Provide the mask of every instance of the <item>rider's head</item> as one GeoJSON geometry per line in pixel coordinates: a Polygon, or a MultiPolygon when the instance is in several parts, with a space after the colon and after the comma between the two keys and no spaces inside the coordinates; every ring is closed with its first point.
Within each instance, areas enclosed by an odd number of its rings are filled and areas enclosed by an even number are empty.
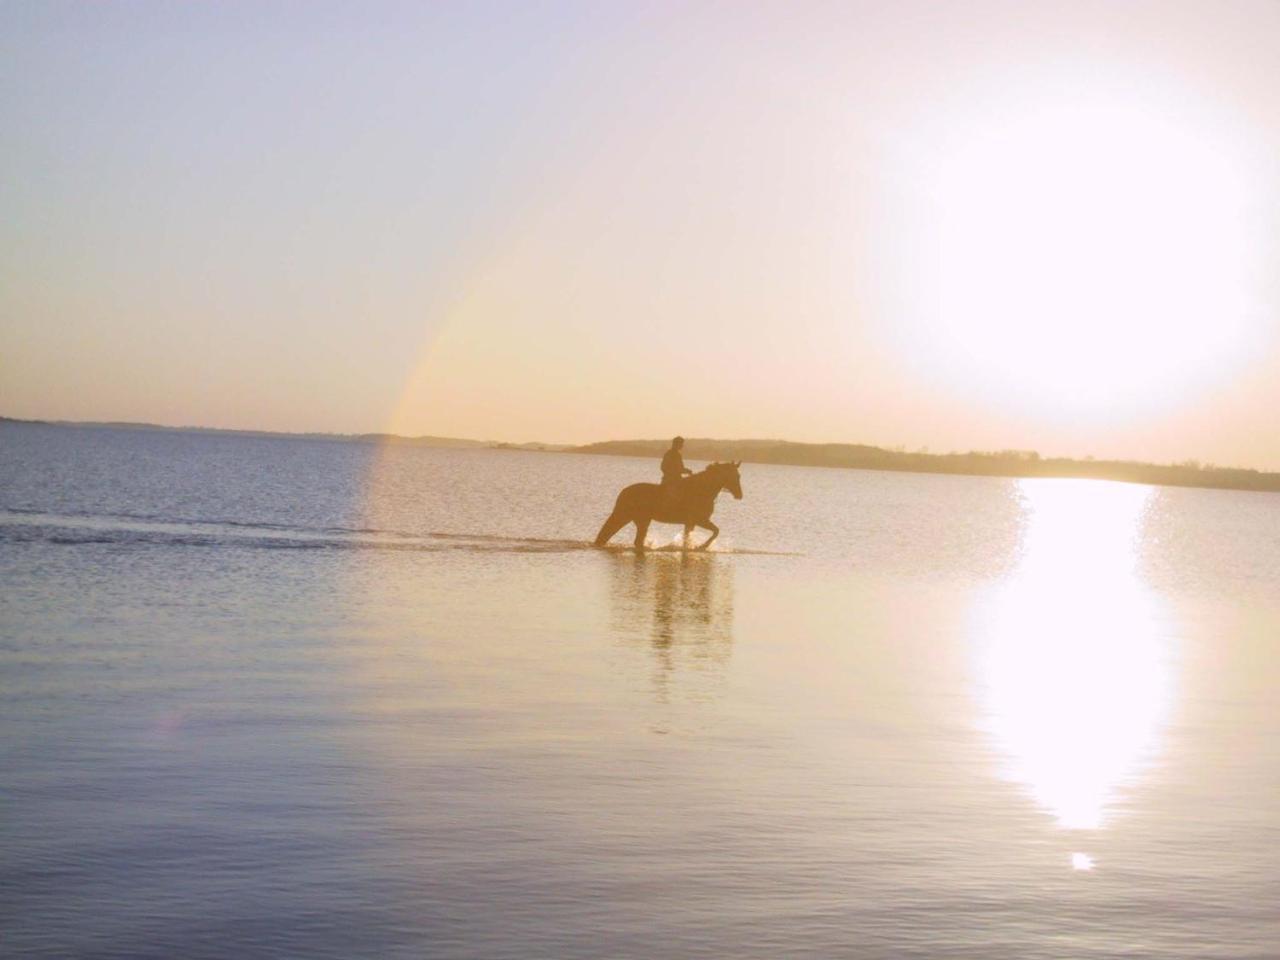
{"type": "Polygon", "coordinates": [[[680,436],[675,436],[672,441],[672,448],[678,450],[683,446],[684,442],[684,438],[680,436]]]}

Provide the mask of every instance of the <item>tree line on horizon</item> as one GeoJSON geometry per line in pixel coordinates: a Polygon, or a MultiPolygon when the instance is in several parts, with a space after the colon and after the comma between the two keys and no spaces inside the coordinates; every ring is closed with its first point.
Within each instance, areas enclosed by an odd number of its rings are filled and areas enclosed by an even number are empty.
{"type": "MultiPolygon", "coordinates": [[[[1249,468],[1221,467],[1192,460],[1165,465],[1133,461],[1043,457],[1034,450],[971,451],[964,453],[931,453],[924,450],[912,452],[860,444],[828,443],[805,443],[777,440],[721,440],[694,437],[685,441],[684,454],[688,460],[741,460],[745,462],[983,476],[1099,479],[1165,485],[1280,492],[1280,473],[1268,473],[1249,468]]],[[[670,444],[670,440],[626,440],[598,442],[569,448],[569,452],[629,456],[660,456],[670,444]]]]}

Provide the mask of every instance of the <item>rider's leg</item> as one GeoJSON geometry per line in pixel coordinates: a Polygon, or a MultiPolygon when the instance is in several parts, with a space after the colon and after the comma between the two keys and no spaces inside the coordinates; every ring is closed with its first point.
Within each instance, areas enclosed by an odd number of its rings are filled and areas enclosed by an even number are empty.
{"type": "Polygon", "coordinates": [[[664,480],[660,486],[660,491],[661,505],[665,508],[670,508],[674,506],[677,498],[676,497],[677,483],[673,480],[664,480]]]}

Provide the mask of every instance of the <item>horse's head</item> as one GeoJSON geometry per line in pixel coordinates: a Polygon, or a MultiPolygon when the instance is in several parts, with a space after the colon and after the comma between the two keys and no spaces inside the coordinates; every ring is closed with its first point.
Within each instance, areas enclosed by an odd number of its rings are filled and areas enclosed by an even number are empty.
{"type": "Polygon", "coordinates": [[[741,500],[743,496],[740,479],[739,469],[741,461],[736,462],[718,463],[713,464],[713,468],[717,470],[721,484],[721,488],[729,491],[736,499],[741,500]]]}

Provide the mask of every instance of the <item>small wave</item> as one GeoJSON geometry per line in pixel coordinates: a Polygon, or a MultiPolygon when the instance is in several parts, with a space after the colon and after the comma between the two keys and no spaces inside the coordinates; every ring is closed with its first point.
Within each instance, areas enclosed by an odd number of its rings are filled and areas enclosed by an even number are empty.
{"type": "MultiPolygon", "coordinates": [[[[248,524],[239,521],[225,522],[158,520],[113,516],[61,515],[13,510],[0,512],[0,543],[41,543],[65,545],[162,545],[166,547],[239,548],[277,550],[405,550],[423,553],[465,552],[480,553],[564,553],[598,549],[592,541],[446,532],[419,534],[395,530],[354,530],[337,527],[310,529],[274,524],[248,524]]],[[[710,553],[787,556],[762,550],[713,548],[710,553]]],[[[680,543],[651,548],[653,553],[681,553],[680,543]]],[[[603,549],[613,552],[632,552],[630,545],[615,544],[603,549]]]]}
{"type": "MultiPolygon", "coordinates": [[[[369,550],[431,552],[562,553],[600,549],[588,540],[530,538],[449,532],[417,534],[400,531],[346,529],[333,527],[312,529],[262,523],[159,520],[96,515],[66,515],[10,510],[0,512],[0,543],[45,543],[61,545],[171,546],[206,548],[226,547],[277,550],[369,550]]],[[[712,547],[711,554],[784,555],[766,551],[712,547]]],[[[656,553],[679,553],[683,549],[678,543],[649,548],[656,553]]],[[[632,552],[630,545],[612,545],[603,549],[613,552],[632,552]]]]}
{"type": "Polygon", "coordinates": [[[209,528],[230,528],[254,531],[269,531],[290,534],[343,536],[357,534],[412,538],[422,535],[407,532],[374,528],[334,526],[312,527],[261,520],[250,521],[215,517],[198,517],[149,513],[117,512],[108,513],[72,510],[53,514],[40,508],[16,507],[0,507],[0,525],[12,521],[14,516],[24,519],[44,520],[56,524],[114,524],[118,523],[209,528]]]}
{"type": "Polygon", "coordinates": [[[242,536],[238,537],[223,537],[194,533],[187,534],[133,529],[99,529],[51,526],[40,524],[20,524],[0,523],[0,543],[45,543],[61,545],[158,545],[204,547],[250,547],[270,549],[320,549],[336,545],[320,540],[242,536]]]}

